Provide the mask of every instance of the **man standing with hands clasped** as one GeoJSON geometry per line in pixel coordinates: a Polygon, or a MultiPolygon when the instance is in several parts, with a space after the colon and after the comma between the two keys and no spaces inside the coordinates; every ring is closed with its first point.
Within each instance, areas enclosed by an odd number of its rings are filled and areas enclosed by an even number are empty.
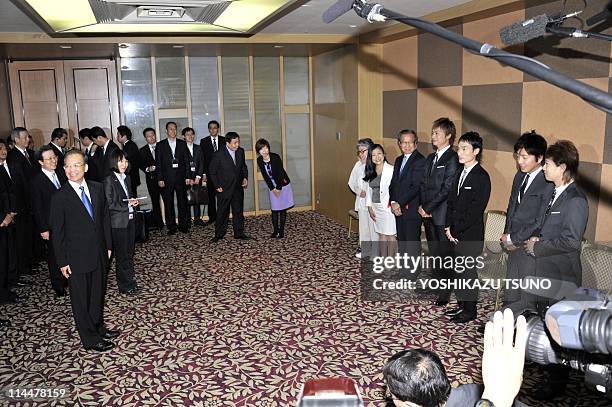
{"type": "Polygon", "coordinates": [[[120,332],[107,329],[104,325],[103,310],[106,287],[106,271],[112,248],[110,216],[102,184],[92,181],[85,181],[84,176],[87,169],[84,154],[77,150],[70,150],[64,157],[64,167],[68,180],[53,196],[51,200],[50,219],[51,238],[58,265],[63,275],[68,279],[70,290],[70,297],[77,330],[85,349],[103,352],[111,349],[115,346],[109,340],[118,336],[120,332]]]}

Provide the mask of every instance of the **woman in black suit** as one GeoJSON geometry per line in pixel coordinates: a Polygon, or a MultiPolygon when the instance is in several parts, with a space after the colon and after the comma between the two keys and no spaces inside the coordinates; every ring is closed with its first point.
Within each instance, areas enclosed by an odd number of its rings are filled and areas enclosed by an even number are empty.
{"type": "MultiPolygon", "coordinates": [[[[484,244],[484,213],[490,197],[491,185],[489,174],[480,164],[483,147],[483,140],[477,132],[467,132],[459,139],[457,152],[460,166],[455,175],[453,186],[448,195],[445,233],[449,241],[454,243],[455,267],[455,281],[471,283],[478,278],[475,261],[477,257],[481,255],[484,244]]],[[[455,323],[464,323],[475,319],[477,315],[478,289],[457,289],[455,293],[459,307],[445,313],[455,323]]]]}
{"type": "Polygon", "coordinates": [[[112,173],[104,179],[104,188],[111,218],[111,230],[113,247],[116,263],[116,275],[119,291],[124,294],[133,295],[137,294],[137,285],[135,281],[134,263],[133,261],[135,245],[135,218],[136,212],[135,207],[139,205],[138,200],[133,198],[134,196],[131,190],[130,178],[126,173],[128,166],[128,161],[124,152],[116,148],[111,154],[110,160],[112,173]]]}
{"type": "Polygon", "coordinates": [[[283,166],[282,160],[279,155],[270,152],[270,145],[268,141],[264,139],[259,139],[256,144],[256,150],[259,155],[257,159],[257,163],[261,173],[270,191],[270,205],[272,212],[272,221],[274,230],[271,236],[273,238],[283,238],[287,209],[294,206],[293,194],[289,178],[283,166]]]}

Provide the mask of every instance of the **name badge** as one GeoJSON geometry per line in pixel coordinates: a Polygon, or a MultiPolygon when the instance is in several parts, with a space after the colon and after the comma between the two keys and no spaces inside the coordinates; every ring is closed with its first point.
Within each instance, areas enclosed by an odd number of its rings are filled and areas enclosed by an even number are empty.
{"type": "Polygon", "coordinates": [[[560,214],[560,212],[558,211],[554,211],[556,212],[551,212],[551,214],[560,214]]]}
{"type": "Polygon", "coordinates": [[[195,166],[191,166],[191,168],[190,166],[191,172],[195,172],[196,171],[196,167],[195,166]]]}
{"type": "Polygon", "coordinates": [[[176,161],[172,163],[172,167],[173,169],[177,169],[179,166],[178,161],[177,163],[176,161]]]}
{"type": "Polygon", "coordinates": [[[436,169],[445,168],[444,164],[443,166],[439,166],[435,167],[438,168],[436,169]]]}
{"type": "Polygon", "coordinates": [[[464,186],[466,187],[462,187],[467,190],[471,190],[473,188],[469,186],[464,186]]]}
{"type": "Polygon", "coordinates": [[[134,214],[133,213],[129,213],[129,220],[133,220],[134,218],[134,214]]]}

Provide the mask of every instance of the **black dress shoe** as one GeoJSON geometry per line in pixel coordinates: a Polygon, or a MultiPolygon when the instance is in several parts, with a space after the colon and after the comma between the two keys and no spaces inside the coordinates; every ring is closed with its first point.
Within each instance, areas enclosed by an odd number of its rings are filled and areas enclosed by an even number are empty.
{"type": "Polygon", "coordinates": [[[485,326],[484,324],[482,325],[477,328],[477,332],[482,335],[484,335],[485,329],[486,324],[485,326]]]}
{"type": "Polygon", "coordinates": [[[33,284],[31,282],[27,281],[19,281],[13,286],[18,287],[23,287],[32,286],[33,284]]]}
{"type": "Polygon", "coordinates": [[[274,231],[270,236],[270,238],[278,238],[278,232],[274,231]]]}
{"type": "Polygon", "coordinates": [[[450,319],[450,322],[457,323],[466,323],[468,322],[476,319],[476,313],[472,313],[464,311],[462,311],[462,312],[454,316],[450,319]]]}
{"type": "Polygon", "coordinates": [[[138,294],[138,290],[135,288],[131,288],[127,290],[119,290],[120,293],[123,294],[130,296],[134,296],[138,294]]]}
{"type": "Polygon", "coordinates": [[[105,340],[110,340],[119,336],[120,332],[116,330],[106,330],[106,332],[100,336],[105,340]]]}
{"type": "Polygon", "coordinates": [[[0,319],[0,328],[9,327],[11,326],[11,324],[10,320],[6,319],[0,319]]]}
{"type": "Polygon", "coordinates": [[[235,239],[244,240],[255,240],[252,237],[246,234],[244,234],[242,235],[234,236],[235,239]]]}
{"type": "Polygon", "coordinates": [[[205,226],[205,223],[201,220],[203,219],[197,219],[194,221],[194,225],[197,226],[205,226]]]}
{"type": "Polygon", "coordinates": [[[181,227],[183,228],[179,228],[179,231],[182,233],[189,233],[189,228],[187,227],[181,227]]]}
{"type": "Polygon", "coordinates": [[[277,238],[284,238],[284,232],[279,232],[277,238]]]}
{"type": "Polygon", "coordinates": [[[216,221],[215,219],[211,219],[205,224],[210,225],[214,225],[216,221]]]}
{"type": "Polygon", "coordinates": [[[168,230],[167,235],[173,235],[177,233],[177,229],[175,228],[171,228],[169,229],[168,230]]]}
{"type": "Polygon", "coordinates": [[[445,312],[443,314],[449,317],[455,317],[453,316],[460,314],[462,311],[463,313],[463,308],[459,307],[452,309],[445,312]]]}
{"type": "Polygon", "coordinates": [[[444,299],[437,299],[434,304],[437,306],[444,306],[448,305],[449,301],[444,299]]]}
{"type": "Polygon", "coordinates": [[[220,241],[224,238],[222,237],[218,237],[217,236],[213,237],[210,241],[211,243],[215,243],[220,241]]]}
{"type": "Polygon", "coordinates": [[[58,298],[66,296],[66,290],[64,289],[54,289],[55,295],[58,298]]]}
{"type": "Polygon", "coordinates": [[[85,350],[93,350],[99,352],[105,352],[114,348],[114,344],[105,340],[101,340],[101,341],[91,346],[84,346],[85,350]]]}

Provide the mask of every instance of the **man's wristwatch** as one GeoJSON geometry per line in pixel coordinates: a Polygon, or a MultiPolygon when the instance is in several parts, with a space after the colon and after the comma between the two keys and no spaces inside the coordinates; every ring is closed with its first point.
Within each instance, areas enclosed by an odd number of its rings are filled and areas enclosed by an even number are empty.
{"type": "Polygon", "coordinates": [[[493,403],[490,400],[486,399],[481,399],[475,403],[474,407],[495,407],[493,403]]]}

